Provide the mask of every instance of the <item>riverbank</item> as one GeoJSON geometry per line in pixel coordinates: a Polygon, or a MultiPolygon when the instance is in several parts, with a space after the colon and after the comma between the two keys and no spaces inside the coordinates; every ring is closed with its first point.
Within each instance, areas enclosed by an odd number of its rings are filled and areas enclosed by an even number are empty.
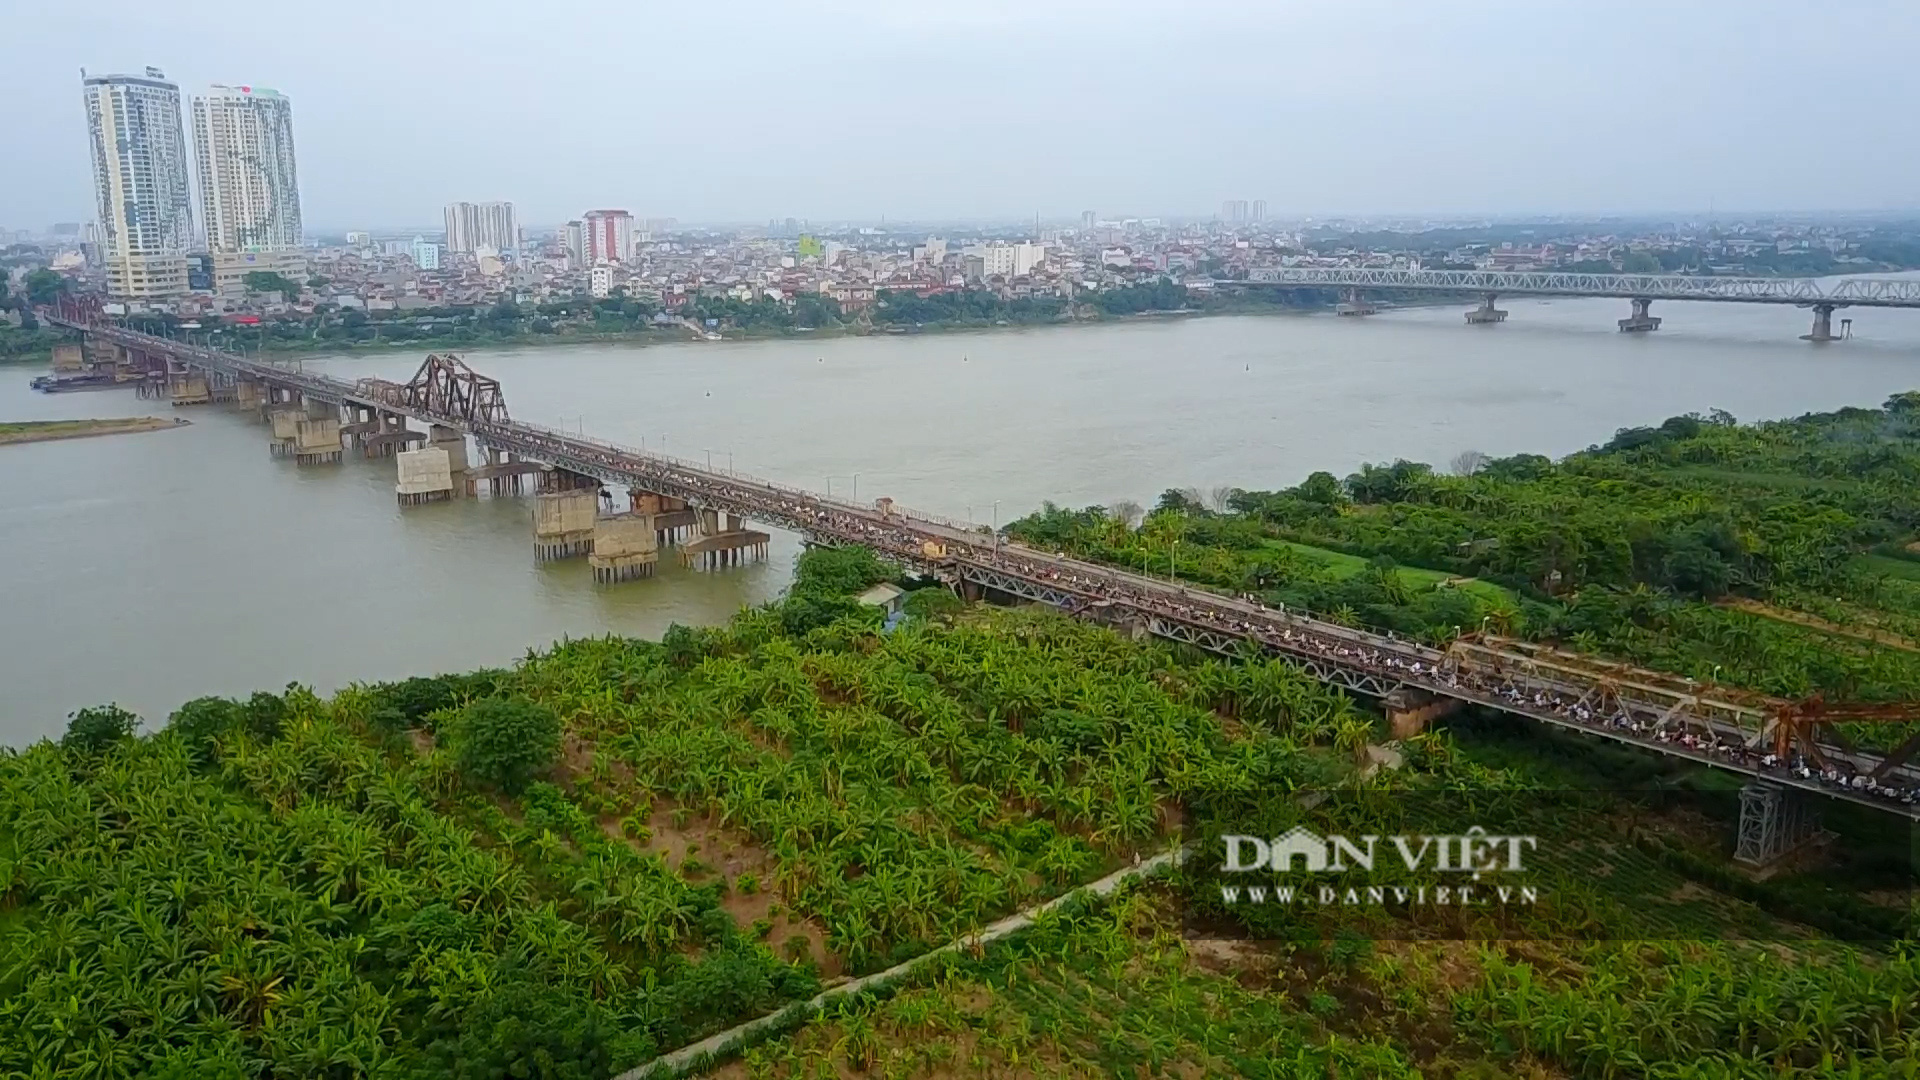
{"type": "Polygon", "coordinates": [[[125,434],[185,427],[191,422],[183,418],[134,417],[130,418],[11,422],[0,422],[0,445],[4,445],[125,434]]]}
{"type": "MultiPolygon", "coordinates": [[[[721,329],[717,341],[729,342],[908,337],[941,334],[968,334],[1074,326],[1107,326],[1219,316],[1294,315],[1330,310],[1326,305],[1309,306],[1253,303],[1139,312],[1121,315],[1097,314],[1021,320],[964,320],[907,324],[843,324],[819,327],[758,327],[721,329]]],[[[444,336],[366,342],[318,339],[267,344],[260,354],[270,359],[293,359],[314,354],[377,354],[398,351],[452,351],[464,353],[481,349],[620,344],[647,346],[701,341],[682,325],[649,327],[611,333],[491,334],[463,338],[444,336]]],[[[1393,307],[1421,306],[1401,303],[1393,307]]]]}

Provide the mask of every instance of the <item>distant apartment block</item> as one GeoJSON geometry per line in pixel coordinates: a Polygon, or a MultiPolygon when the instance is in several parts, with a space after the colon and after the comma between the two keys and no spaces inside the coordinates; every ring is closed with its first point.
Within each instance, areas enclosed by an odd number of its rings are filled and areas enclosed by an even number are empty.
{"type": "Polygon", "coordinates": [[[458,202],[447,205],[444,211],[447,250],[452,253],[475,254],[483,247],[497,252],[517,251],[519,247],[519,228],[513,204],[505,200],[479,203],[458,202]]]}
{"type": "Polygon", "coordinates": [[[631,257],[633,246],[633,217],[626,210],[594,210],[587,212],[583,220],[583,261],[590,266],[605,263],[622,263],[631,257]]]}
{"type": "Polygon", "coordinates": [[[177,296],[188,292],[186,256],[194,239],[188,161],[179,88],[151,66],[141,75],[82,76],[84,101],[89,127],[97,211],[110,296],[139,299],[177,296]]]}
{"type": "Polygon", "coordinates": [[[416,236],[411,243],[410,254],[417,268],[423,270],[438,270],[440,265],[440,245],[429,241],[421,236],[416,236]]]}
{"type": "Polygon", "coordinates": [[[996,242],[990,244],[970,246],[964,249],[963,255],[980,258],[981,262],[979,276],[983,278],[998,276],[1010,278],[1028,275],[1044,260],[1045,249],[1041,244],[1026,242],[1009,244],[996,242]]]}

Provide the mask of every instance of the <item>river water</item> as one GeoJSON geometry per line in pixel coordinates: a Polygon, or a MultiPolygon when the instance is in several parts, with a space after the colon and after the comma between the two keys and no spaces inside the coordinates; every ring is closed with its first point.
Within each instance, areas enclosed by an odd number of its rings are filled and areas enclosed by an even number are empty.
{"type": "MultiPolygon", "coordinates": [[[[1667,324],[1649,336],[1616,333],[1624,301],[1507,299],[1507,324],[1469,328],[1459,307],[1404,309],[1358,320],[1325,314],[1193,319],[964,334],[638,346],[592,345],[469,353],[473,366],[501,380],[513,415],[792,483],[979,521],[1008,521],[1051,499],[1066,505],[1154,500],[1166,487],[1285,487],[1318,468],[1344,475],[1362,463],[1403,457],[1443,464],[1459,451],[1567,453],[1608,438],[1615,429],[1718,406],[1749,420],[1881,402],[1891,393],[1920,387],[1920,312],[1855,310],[1854,339],[1820,346],[1802,342],[1807,312],[1755,305],[1656,304],[1667,324]]],[[[656,637],[672,622],[710,623],[778,594],[789,578],[798,541],[778,532],[767,564],[704,573],[665,559],[655,579],[597,588],[583,561],[535,564],[527,501],[478,499],[400,509],[391,459],[304,468],[268,457],[264,424],[225,405],[179,410],[193,425],[155,433],[0,447],[0,745],[59,733],[71,709],[116,700],[158,725],[184,699],[306,682],[319,688],[507,662],[561,637],[615,633],[656,637]]],[[[0,368],[0,420],[166,415],[176,411],[123,390],[45,396],[28,390],[32,368],[0,368]]],[[[306,360],[334,376],[406,378],[420,357],[394,353],[306,360]]]]}

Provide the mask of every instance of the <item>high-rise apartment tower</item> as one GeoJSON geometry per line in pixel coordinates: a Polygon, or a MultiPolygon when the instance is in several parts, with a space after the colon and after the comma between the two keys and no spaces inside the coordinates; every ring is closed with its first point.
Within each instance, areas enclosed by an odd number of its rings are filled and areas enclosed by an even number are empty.
{"type": "Polygon", "coordinates": [[[243,290],[246,273],[269,271],[296,278],[304,274],[303,233],[289,98],[264,87],[215,85],[191,100],[202,221],[213,266],[214,287],[225,293],[243,290]]]}
{"type": "Polygon", "coordinates": [[[589,266],[605,263],[618,263],[627,261],[632,255],[632,216],[626,210],[593,210],[585,214],[583,224],[584,261],[589,266]]]}
{"type": "Polygon", "coordinates": [[[120,298],[172,297],[188,291],[186,257],[194,238],[180,91],[158,68],[148,67],[143,75],[82,75],[84,103],[88,120],[97,206],[109,293],[120,298]]]}

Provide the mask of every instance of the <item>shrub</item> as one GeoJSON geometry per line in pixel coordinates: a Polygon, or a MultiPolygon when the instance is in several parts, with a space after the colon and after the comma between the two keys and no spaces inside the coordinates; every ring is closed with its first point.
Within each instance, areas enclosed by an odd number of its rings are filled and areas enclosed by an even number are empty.
{"type": "Polygon", "coordinates": [[[171,715],[168,728],[187,744],[201,763],[211,763],[216,757],[217,739],[242,727],[242,706],[230,699],[210,696],[194,699],[184,704],[171,715]]]}
{"type": "Polygon", "coordinates": [[[114,704],[81,709],[70,715],[68,727],[61,744],[65,749],[89,756],[96,755],[131,737],[140,720],[136,715],[114,704]]]}
{"type": "Polygon", "coordinates": [[[451,738],[456,768],[470,782],[495,787],[512,795],[524,790],[537,774],[551,765],[558,754],[560,743],[560,721],[552,709],[521,698],[484,698],[468,704],[457,716],[451,738]]]}

